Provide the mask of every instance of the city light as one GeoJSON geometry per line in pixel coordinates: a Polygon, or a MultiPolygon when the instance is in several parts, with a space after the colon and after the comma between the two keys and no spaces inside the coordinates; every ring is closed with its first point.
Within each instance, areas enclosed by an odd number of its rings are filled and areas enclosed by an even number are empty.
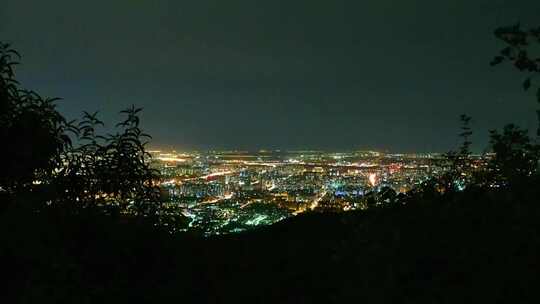
{"type": "Polygon", "coordinates": [[[377,182],[377,174],[373,173],[371,173],[368,178],[369,182],[370,182],[371,186],[376,186],[377,182]]]}
{"type": "MultiPolygon", "coordinates": [[[[398,193],[406,192],[431,177],[438,176],[447,170],[446,159],[439,154],[388,154],[371,151],[328,153],[316,151],[284,152],[275,153],[268,151],[250,153],[246,152],[220,151],[185,153],[159,151],[152,160],[152,166],[160,172],[162,177],[159,183],[166,201],[165,205],[170,216],[186,216],[190,219],[188,228],[202,229],[208,235],[244,231],[254,226],[271,224],[307,211],[316,212],[342,212],[368,208],[366,198],[372,195],[377,196],[381,189],[389,188],[398,193]]],[[[474,163],[476,167],[482,167],[484,162],[479,156],[474,163]]]]}

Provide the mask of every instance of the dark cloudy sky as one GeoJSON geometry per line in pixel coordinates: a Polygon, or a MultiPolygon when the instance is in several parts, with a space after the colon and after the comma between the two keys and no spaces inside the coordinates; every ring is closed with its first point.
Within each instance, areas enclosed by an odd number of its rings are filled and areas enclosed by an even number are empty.
{"type": "Polygon", "coordinates": [[[144,107],[143,127],[154,136],[153,145],[190,149],[223,148],[256,149],[260,148],[387,149],[393,151],[444,151],[455,146],[459,114],[466,113],[474,117],[478,150],[485,146],[488,129],[500,127],[507,122],[516,122],[532,130],[536,127],[534,98],[520,90],[522,75],[507,67],[490,68],[488,63],[502,45],[492,35],[494,28],[520,20],[529,25],[540,25],[540,0],[356,0],[352,1],[284,0],[222,0],[166,1],[134,0],[54,1],[2,0],[0,7],[0,39],[14,44],[24,57],[17,75],[24,85],[45,95],[64,97],[60,108],[69,118],[76,118],[82,110],[101,110],[103,119],[111,124],[118,119],[116,112],[132,104],[144,107]]]}

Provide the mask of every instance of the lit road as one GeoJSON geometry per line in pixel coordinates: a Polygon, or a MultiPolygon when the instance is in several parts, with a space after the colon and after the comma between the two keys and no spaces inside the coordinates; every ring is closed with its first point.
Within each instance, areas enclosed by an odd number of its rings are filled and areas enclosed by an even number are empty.
{"type": "Polygon", "coordinates": [[[204,201],[199,204],[200,205],[210,204],[214,204],[224,200],[231,199],[234,195],[234,193],[231,193],[231,194],[220,197],[219,197],[209,200],[204,201]]]}
{"type": "Polygon", "coordinates": [[[321,200],[326,196],[327,192],[327,190],[323,190],[323,192],[319,195],[321,196],[316,197],[312,203],[310,207],[311,210],[314,210],[318,205],[321,200]]]}

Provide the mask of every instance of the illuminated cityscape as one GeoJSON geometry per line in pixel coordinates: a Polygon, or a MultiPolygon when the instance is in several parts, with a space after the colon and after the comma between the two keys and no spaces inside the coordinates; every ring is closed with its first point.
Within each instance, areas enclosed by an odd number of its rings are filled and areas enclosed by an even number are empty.
{"type": "Polygon", "coordinates": [[[0,303],[253,303],[257,304],[350,303],[540,303],[540,173],[540,0],[412,1],[215,0],[177,1],[72,1],[4,0],[0,2],[0,279],[0,303]]]}
{"type": "MultiPolygon", "coordinates": [[[[429,178],[439,176],[448,169],[448,163],[444,155],[436,153],[410,154],[394,154],[371,151],[336,152],[308,151],[260,151],[255,152],[239,151],[218,151],[186,153],[158,151],[151,151],[153,167],[161,173],[162,179],[160,183],[165,212],[170,219],[181,214],[190,220],[187,226],[170,224],[173,231],[194,229],[207,234],[218,234],[244,231],[257,226],[273,224],[284,219],[307,211],[316,212],[339,212],[362,209],[366,209],[372,204],[384,204],[384,199],[369,200],[385,190],[391,190],[396,196],[405,193],[429,178]]],[[[485,158],[473,155],[473,160],[481,166],[485,158]]]]}

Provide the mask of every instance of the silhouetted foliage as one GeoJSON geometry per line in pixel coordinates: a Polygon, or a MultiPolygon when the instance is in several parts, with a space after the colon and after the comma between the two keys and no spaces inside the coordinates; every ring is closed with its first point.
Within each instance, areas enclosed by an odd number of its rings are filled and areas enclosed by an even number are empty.
{"type": "MultiPolygon", "coordinates": [[[[528,90],[532,87],[536,87],[536,98],[540,104],[540,84],[535,78],[540,72],[540,54],[533,54],[533,45],[540,45],[540,27],[526,30],[521,28],[519,23],[512,26],[497,28],[494,33],[496,37],[508,45],[492,60],[491,65],[496,65],[501,63],[507,61],[520,71],[527,74],[526,78],[523,82],[523,86],[524,90],[528,90]]],[[[539,123],[539,127],[536,134],[540,137],[540,109],[537,112],[539,123]]]]}
{"type": "Polygon", "coordinates": [[[538,145],[532,143],[526,131],[512,124],[505,126],[501,134],[495,130],[490,131],[490,144],[494,153],[494,156],[489,163],[488,169],[490,176],[490,182],[495,185],[504,186],[522,182],[527,178],[537,174],[540,149],[538,145]]]}
{"type": "Polygon", "coordinates": [[[139,127],[139,119],[137,115],[141,109],[132,107],[121,112],[128,117],[123,121],[115,126],[120,130],[115,134],[110,134],[103,136],[96,134],[96,128],[104,125],[97,117],[97,113],[90,114],[85,111],[83,119],[78,125],[81,145],[67,151],[64,155],[65,164],[55,174],[55,187],[58,192],[57,203],[69,204],[75,202],[84,207],[93,206],[104,206],[118,208],[125,211],[129,208],[136,213],[148,214],[154,213],[159,201],[159,190],[155,183],[158,178],[158,172],[150,167],[147,160],[151,157],[145,150],[146,140],[150,136],[142,132],[139,127]]]}
{"type": "Polygon", "coordinates": [[[55,98],[44,98],[34,92],[20,88],[19,83],[15,80],[13,68],[19,63],[15,60],[20,57],[9,45],[0,42],[0,141],[2,145],[0,152],[0,159],[2,159],[2,170],[0,170],[0,187],[10,193],[30,187],[34,181],[48,176],[61,163],[60,154],[71,146],[71,141],[68,132],[77,132],[72,122],[68,122],[56,109],[55,98]]]}
{"type": "Polygon", "coordinates": [[[160,192],[154,183],[157,179],[157,172],[149,167],[149,155],[145,149],[146,141],[150,136],[142,132],[138,115],[142,109],[132,107],[121,112],[127,118],[116,125],[117,133],[105,135],[98,135],[96,128],[103,125],[96,113],[90,114],[85,112],[81,122],[67,121],[56,109],[56,98],[44,98],[32,91],[21,89],[13,70],[20,56],[7,44],[0,43],[0,106],[2,110],[0,114],[0,140],[3,144],[0,157],[3,161],[0,173],[0,189],[12,197],[25,193],[31,193],[35,201],[61,207],[65,210],[100,206],[108,208],[112,212],[125,212],[133,214],[155,214],[160,192]]]}
{"type": "MultiPolygon", "coordinates": [[[[526,131],[512,124],[505,126],[502,132],[490,131],[490,144],[495,155],[489,165],[487,177],[490,182],[500,186],[516,184],[531,176],[538,174],[538,164],[540,147],[529,138],[526,131]]],[[[540,46],[540,28],[523,29],[519,23],[512,26],[497,28],[494,33],[496,37],[504,42],[507,46],[492,60],[491,65],[496,65],[506,61],[510,62],[515,68],[527,75],[523,83],[523,89],[527,91],[532,87],[536,87],[536,98],[540,104],[540,85],[535,78],[540,74],[540,54],[534,54],[535,46],[540,46]]],[[[536,135],[540,136],[540,109],[537,113],[539,124],[536,135]]]]}
{"type": "Polygon", "coordinates": [[[471,166],[470,153],[471,155],[470,147],[472,143],[469,138],[473,133],[470,124],[472,118],[462,113],[460,120],[462,124],[461,128],[461,132],[459,135],[463,140],[461,145],[457,151],[449,151],[446,155],[449,165],[448,171],[439,178],[444,192],[454,192],[464,188],[468,184],[470,183],[471,175],[471,166]]]}

